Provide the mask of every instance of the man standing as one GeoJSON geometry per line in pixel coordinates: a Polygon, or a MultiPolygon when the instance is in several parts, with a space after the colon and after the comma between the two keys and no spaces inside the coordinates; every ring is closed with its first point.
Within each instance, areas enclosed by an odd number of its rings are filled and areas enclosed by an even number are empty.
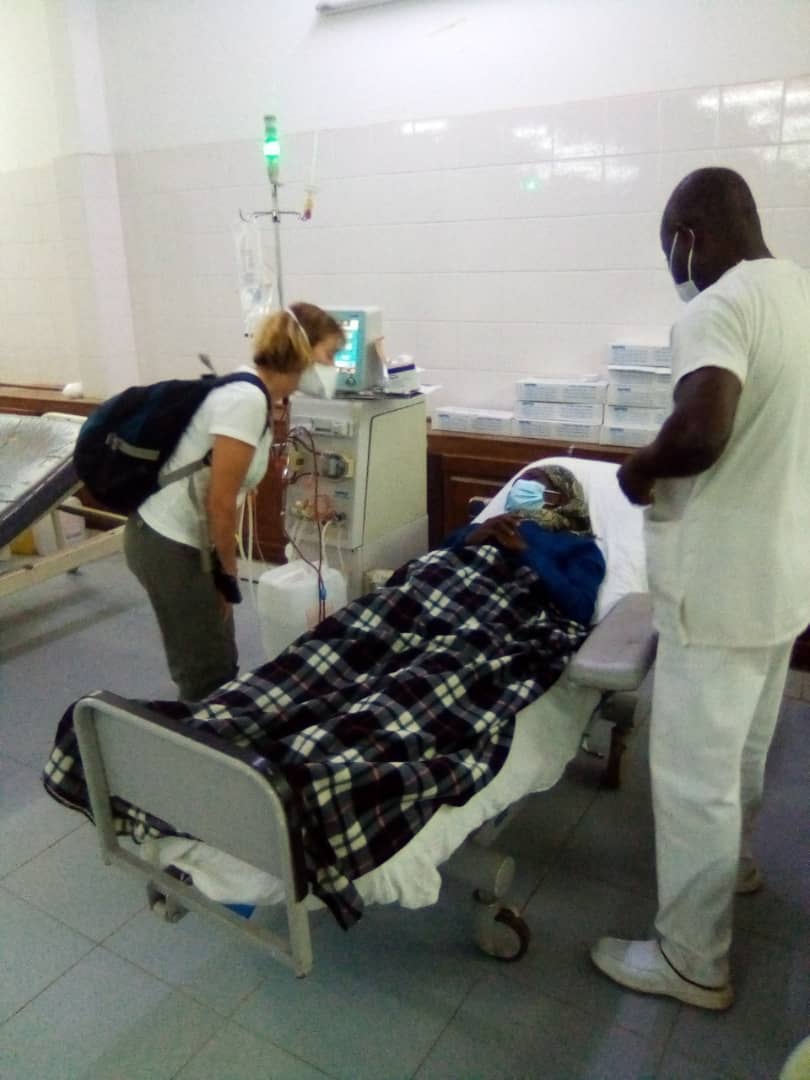
{"type": "Polygon", "coordinates": [[[676,187],[665,208],[659,235],[677,291],[690,305],[672,330],[674,409],[655,440],[630,456],[619,470],[619,482],[630,501],[645,505],[648,569],[659,638],[650,743],[658,886],[657,941],[600,940],[590,954],[597,967],[620,984],[710,1009],[725,1009],[733,1001],[729,964],[734,893],[754,892],[763,884],[749,844],[753,822],[761,801],[766,755],[773,736],[794,638],[810,623],[810,274],[791,262],[773,258],[765,245],[755,202],[743,178],[727,168],[704,168],[691,173],[676,187]]]}

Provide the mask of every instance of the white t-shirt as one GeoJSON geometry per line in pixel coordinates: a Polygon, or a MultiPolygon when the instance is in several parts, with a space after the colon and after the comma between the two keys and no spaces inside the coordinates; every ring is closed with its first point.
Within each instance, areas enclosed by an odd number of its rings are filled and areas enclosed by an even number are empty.
{"type": "Polygon", "coordinates": [[[707,365],[733,371],[743,385],[730,440],[715,465],[695,477],[655,481],[655,503],[646,511],[645,534],[650,582],[658,630],[677,634],[683,643],[739,647],[762,647],[788,641],[810,623],[810,273],[787,260],[763,259],[741,262],[693,300],[672,330],[673,386],[686,375],[707,365]]]}
{"type": "MultiPolygon", "coordinates": [[[[215,435],[226,435],[257,448],[254,454],[241,487],[238,502],[242,502],[246,494],[262,480],[266,472],[272,438],[271,420],[265,394],[250,381],[233,381],[211,391],[200,406],[163,469],[164,474],[203,458],[213,446],[215,435]]],[[[170,483],[143,502],[137,512],[151,528],[169,539],[197,548],[204,546],[199,516],[204,511],[210,476],[210,467],[203,467],[190,477],[170,483]],[[197,496],[197,506],[191,498],[190,483],[194,485],[197,496]]],[[[243,366],[236,370],[255,373],[255,367],[243,366]]]]}

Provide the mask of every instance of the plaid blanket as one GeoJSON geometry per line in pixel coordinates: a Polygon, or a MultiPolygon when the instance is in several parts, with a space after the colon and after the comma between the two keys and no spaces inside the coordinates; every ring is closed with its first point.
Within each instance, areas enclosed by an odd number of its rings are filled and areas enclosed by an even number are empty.
{"type": "MultiPolygon", "coordinates": [[[[352,882],[402,848],[443,804],[462,805],[500,770],[511,744],[515,714],[551,685],[586,635],[586,628],[561,616],[547,604],[538,577],[493,546],[434,551],[402,568],[386,587],[353,602],[298,639],[276,659],[226,685],[202,703],[147,702],[149,708],[262,755],[283,773],[300,798],[308,876],[313,892],[325,901],[344,928],[359,918],[363,905],[352,882]]],[[[45,788],[60,801],[88,813],[87,794],[73,727],[71,707],[62,719],[44,777],[45,788]]],[[[171,826],[116,798],[116,829],[137,839],[172,832],[171,826]]]]}

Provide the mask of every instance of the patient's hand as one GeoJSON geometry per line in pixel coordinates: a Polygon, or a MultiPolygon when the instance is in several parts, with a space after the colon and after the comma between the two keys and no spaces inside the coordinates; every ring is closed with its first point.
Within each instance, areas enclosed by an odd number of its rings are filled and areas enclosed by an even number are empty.
{"type": "Polygon", "coordinates": [[[526,543],[518,529],[520,519],[511,514],[501,514],[490,518],[476,526],[468,535],[464,543],[470,546],[478,546],[486,544],[497,544],[507,550],[518,552],[526,548],[526,543]]]}

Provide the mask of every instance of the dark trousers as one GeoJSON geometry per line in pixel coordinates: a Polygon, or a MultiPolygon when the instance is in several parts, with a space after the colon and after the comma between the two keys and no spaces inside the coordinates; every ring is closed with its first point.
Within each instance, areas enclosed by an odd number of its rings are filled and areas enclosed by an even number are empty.
{"type": "Polygon", "coordinates": [[[124,532],[124,553],[128,566],[146,590],[159,624],[170,673],[182,700],[200,700],[236,675],[238,665],[232,608],[228,607],[226,615],[210,573],[203,571],[198,549],[167,539],[150,527],[135,513],[127,521],[124,532]]]}

